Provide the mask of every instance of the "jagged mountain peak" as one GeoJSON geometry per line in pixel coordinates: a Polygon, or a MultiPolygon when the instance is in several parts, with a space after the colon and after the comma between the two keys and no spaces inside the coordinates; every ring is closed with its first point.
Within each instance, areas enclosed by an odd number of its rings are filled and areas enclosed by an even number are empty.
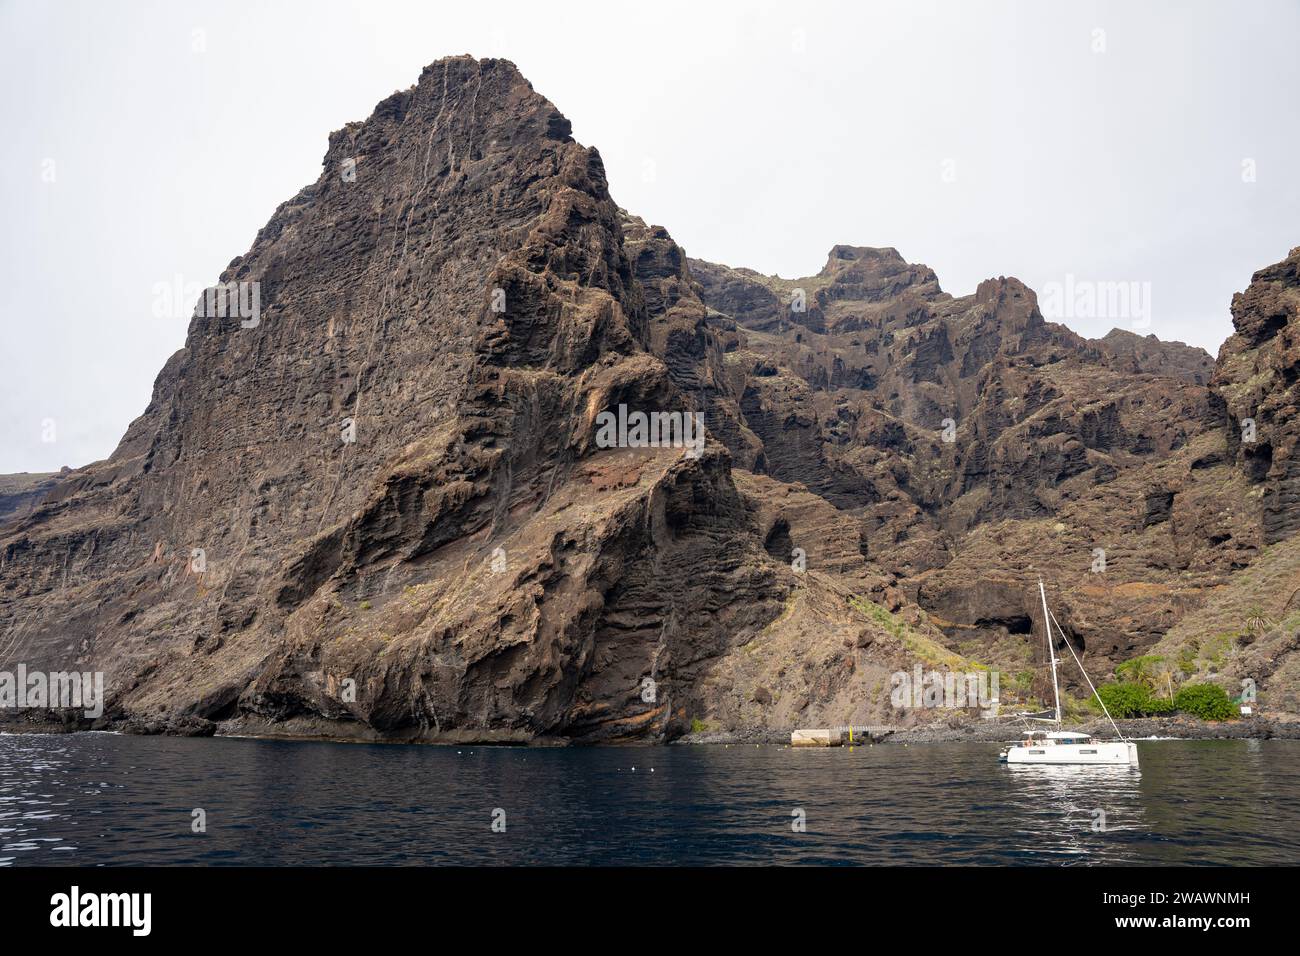
{"type": "Polygon", "coordinates": [[[817,276],[824,278],[831,278],[849,272],[864,274],[875,272],[895,271],[910,266],[895,248],[889,247],[867,247],[837,244],[828,253],[827,261],[817,276]]]}

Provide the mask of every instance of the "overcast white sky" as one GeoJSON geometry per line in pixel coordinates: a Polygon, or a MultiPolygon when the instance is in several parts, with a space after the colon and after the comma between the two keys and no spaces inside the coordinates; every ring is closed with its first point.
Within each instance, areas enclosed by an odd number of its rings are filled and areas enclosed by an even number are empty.
{"type": "MultiPolygon", "coordinates": [[[[105,457],[148,401],[156,372],[184,340],[190,303],[175,317],[155,317],[155,286],[162,282],[211,283],[230,259],[244,252],[276,206],[318,176],[329,132],[368,115],[380,98],[414,83],[424,65],[446,54],[509,57],[571,119],[577,140],[600,148],[616,201],[649,221],[666,226],[690,255],[792,277],[815,273],[834,243],[888,246],[935,269],[946,291],[966,295],[986,276],[1015,275],[1037,289],[1063,280],[1150,282],[1152,332],[1215,351],[1230,330],[1229,301],[1254,272],[1300,245],[1300,4],[1290,0],[1209,3],[1147,2],[686,3],[188,2],[0,2],[0,155],[3,243],[0,249],[0,472],[52,470],[105,457]]],[[[1083,317],[1068,324],[1095,337],[1123,321],[1083,317]]]]}

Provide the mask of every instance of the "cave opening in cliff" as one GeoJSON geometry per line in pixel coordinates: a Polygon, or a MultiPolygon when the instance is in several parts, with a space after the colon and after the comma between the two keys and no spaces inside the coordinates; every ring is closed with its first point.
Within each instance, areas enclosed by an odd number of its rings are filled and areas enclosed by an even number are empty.
{"type": "Polygon", "coordinates": [[[790,561],[794,546],[788,523],[785,519],[779,519],[773,526],[767,535],[764,544],[767,553],[778,560],[785,562],[790,561]]]}
{"type": "Polygon", "coordinates": [[[1005,629],[1008,634],[1015,635],[1028,635],[1033,633],[1033,623],[1031,618],[1026,615],[1014,614],[1009,616],[981,618],[975,621],[976,628],[989,629],[995,629],[1000,628],[1005,629]]]}
{"type": "Polygon", "coordinates": [[[1082,635],[1075,632],[1071,629],[1065,627],[1056,622],[1054,627],[1065,643],[1067,643],[1073,647],[1077,655],[1082,658],[1086,649],[1086,642],[1082,635]]]}

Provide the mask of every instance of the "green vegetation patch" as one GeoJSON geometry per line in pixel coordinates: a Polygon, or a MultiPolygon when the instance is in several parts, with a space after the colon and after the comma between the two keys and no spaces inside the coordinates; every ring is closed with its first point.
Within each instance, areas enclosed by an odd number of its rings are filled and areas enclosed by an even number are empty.
{"type": "Polygon", "coordinates": [[[1232,719],[1237,712],[1225,691],[1217,685],[1203,683],[1183,685],[1171,699],[1156,693],[1146,684],[1135,680],[1105,684],[1098,688],[1098,694],[1112,717],[1118,719],[1167,716],[1176,713],[1184,713],[1201,719],[1218,721],[1232,719]]]}
{"type": "Polygon", "coordinates": [[[1225,691],[1217,685],[1207,683],[1185,684],[1175,695],[1173,705],[1180,711],[1205,720],[1221,721],[1230,719],[1235,716],[1236,709],[1225,691]]]}
{"type": "Polygon", "coordinates": [[[913,631],[905,622],[882,606],[871,601],[854,596],[849,599],[850,606],[880,626],[899,641],[910,654],[927,665],[937,667],[942,666],[954,670],[988,670],[986,666],[972,661],[946,647],[928,636],[913,631]]]}

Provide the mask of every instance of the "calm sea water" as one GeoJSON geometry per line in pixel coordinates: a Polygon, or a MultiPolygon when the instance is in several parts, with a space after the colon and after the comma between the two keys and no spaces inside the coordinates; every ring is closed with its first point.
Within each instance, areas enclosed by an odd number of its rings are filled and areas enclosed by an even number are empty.
{"type": "Polygon", "coordinates": [[[1009,767],[996,763],[997,745],[965,743],[810,750],[747,746],[574,748],[554,749],[353,745],[240,739],[188,739],[83,734],[0,736],[0,865],[209,864],[947,864],[1292,864],[1300,862],[1300,741],[1155,741],[1139,743],[1142,770],[1009,767]],[[206,813],[206,833],[192,832],[196,808],[206,813]],[[494,810],[504,811],[505,832],[493,832],[494,810]],[[792,830],[799,809],[805,815],[806,831],[792,830]]]}

